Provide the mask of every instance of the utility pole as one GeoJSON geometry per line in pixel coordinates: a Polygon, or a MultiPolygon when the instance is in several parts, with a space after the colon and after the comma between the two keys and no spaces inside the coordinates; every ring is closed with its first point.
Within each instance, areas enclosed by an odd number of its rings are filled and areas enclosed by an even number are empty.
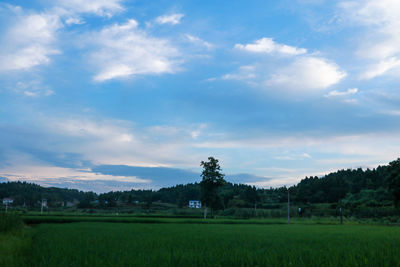
{"type": "Polygon", "coordinates": [[[289,187],[288,190],[288,224],[290,224],[290,198],[289,187]]]}

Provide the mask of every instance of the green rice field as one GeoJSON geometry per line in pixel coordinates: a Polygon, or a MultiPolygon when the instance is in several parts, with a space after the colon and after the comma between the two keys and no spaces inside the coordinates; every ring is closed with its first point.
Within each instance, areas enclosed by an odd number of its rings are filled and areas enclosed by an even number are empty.
{"type": "Polygon", "coordinates": [[[5,266],[400,266],[400,227],[365,225],[294,224],[248,224],[244,222],[233,224],[220,223],[210,224],[167,222],[169,223],[143,223],[93,222],[53,223],[44,223],[24,228],[20,233],[13,237],[8,234],[0,234],[1,248],[9,247],[7,253],[0,251],[0,265],[5,266]]]}

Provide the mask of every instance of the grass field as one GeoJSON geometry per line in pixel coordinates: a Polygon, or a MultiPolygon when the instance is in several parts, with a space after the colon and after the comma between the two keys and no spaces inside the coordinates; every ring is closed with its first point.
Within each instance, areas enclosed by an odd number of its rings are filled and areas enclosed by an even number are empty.
{"type": "Polygon", "coordinates": [[[29,255],[31,251],[31,232],[26,229],[21,230],[16,232],[4,233],[0,233],[0,266],[26,266],[27,260],[29,260],[26,255],[29,255]]]}
{"type": "Polygon", "coordinates": [[[49,214],[45,215],[27,214],[22,217],[2,214],[0,226],[0,266],[400,266],[400,226],[362,225],[355,221],[346,220],[344,225],[339,225],[337,218],[294,218],[288,226],[286,219],[258,219],[242,220],[225,218],[211,219],[169,217],[105,215],[49,214]],[[29,225],[23,227],[21,219],[29,225]]]}
{"type": "Polygon", "coordinates": [[[82,222],[84,223],[52,224],[41,224],[31,228],[32,237],[30,250],[21,250],[26,254],[19,261],[20,265],[41,266],[400,266],[400,227],[356,225],[265,225],[243,224],[147,224],[82,222]]]}

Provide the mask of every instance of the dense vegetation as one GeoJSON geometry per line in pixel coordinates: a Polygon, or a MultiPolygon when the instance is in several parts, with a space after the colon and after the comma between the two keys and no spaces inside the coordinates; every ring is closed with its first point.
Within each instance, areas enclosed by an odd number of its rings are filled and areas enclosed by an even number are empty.
{"type": "MultiPolygon", "coordinates": [[[[213,190],[210,205],[215,211],[212,221],[201,219],[201,210],[185,208],[190,200],[204,199],[204,183],[193,183],[154,190],[134,190],[99,194],[70,189],[48,188],[24,182],[14,182],[0,183],[0,198],[10,197],[15,200],[7,213],[0,213],[0,266],[123,266],[127,265],[150,266],[247,266],[397,266],[400,261],[400,231],[398,227],[387,227],[355,224],[355,220],[364,223],[376,222],[393,225],[399,225],[400,187],[400,159],[374,169],[356,169],[340,170],[321,177],[306,177],[295,186],[263,189],[252,186],[221,181],[213,190]],[[291,226],[286,225],[288,194],[291,200],[290,212],[292,217],[291,226]],[[39,212],[43,198],[47,200],[49,215],[39,212]],[[339,225],[339,208],[343,208],[344,225],[339,225]],[[21,211],[18,217],[13,211],[21,211]]],[[[217,177],[212,175],[202,176],[211,180],[217,177]]]]}
{"type": "Polygon", "coordinates": [[[30,250],[31,242],[31,237],[30,233],[24,226],[21,218],[15,214],[11,213],[0,213],[0,266],[26,266],[25,262],[28,250],[30,250]]]}
{"type": "MultiPolygon", "coordinates": [[[[400,185],[400,160],[396,160],[385,166],[380,166],[375,169],[354,169],[342,170],[320,177],[306,177],[297,184],[289,188],[284,187],[264,189],[242,184],[224,183],[218,190],[218,201],[215,205],[222,215],[231,215],[239,209],[259,209],[259,214],[263,214],[261,209],[281,209],[287,201],[288,190],[293,204],[303,208],[304,215],[309,214],[316,204],[326,203],[331,210],[330,215],[336,212],[339,206],[346,208],[346,213],[361,214],[365,217],[376,216],[391,216],[398,215],[393,205],[399,202],[400,195],[399,191],[400,185]]],[[[24,182],[8,182],[0,184],[0,198],[7,197],[14,197],[14,204],[21,206],[25,205],[28,209],[40,206],[41,199],[46,198],[50,207],[59,207],[64,206],[68,203],[79,203],[78,207],[83,209],[94,208],[105,208],[127,206],[149,210],[158,203],[170,203],[178,207],[187,206],[189,200],[201,199],[201,187],[199,183],[179,185],[154,191],[150,190],[138,190],[110,192],[102,194],[98,194],[91,192],[84,192],[72,189],[46,188],[37,185],[24,182]]]]}
{"type": "Polygon", "coordinates": [[[221,224],[139,224],[101,223],[73,223],[71,224],[41,224],[35,228],[31,248],[20,261],[22,267],[28,258],[29,266],[397,266],[400,261],[400,229],[391,227],[348,225],[262,225],[240,224],[233,225],[221,224]]]}
{"type": "Polygon", "coordinates": [[[79,191],[75,189],[64,189],[52,187],[43,187],[39,185],[25,182],[12,182],[0,183],[0,198],[11,197],[14,201],[13,205],[31,207],[40,206],[41,200],[46,199],[51,206],[60,206],[65,205],[66,202],[73,202],[74,200],[81,201],[96,195],[91,192],[85,192],[79,191]]]}

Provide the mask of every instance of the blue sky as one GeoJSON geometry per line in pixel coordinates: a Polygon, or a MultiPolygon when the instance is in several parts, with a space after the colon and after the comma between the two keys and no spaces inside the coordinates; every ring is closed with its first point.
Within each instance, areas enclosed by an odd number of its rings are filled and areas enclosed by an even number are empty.
{"type": "Polygon", "coordinates": [[[1,179],[31,181],[46,185],[65,186],[95,191],[122,190],[133,188],[155,188],[183,183],[199,181],[200,161],[212,156],[219,159],[228,180],[265,187],[295,184],[307,175],[321,175],[343,168],[374,167],[396,159],[400,150],[400,97],[399,93],[400,61],[400,4],[394,0],[326,1],[322,0],[236,1],[227,5],[225,1],[129,1],[40,0],[36,1],[0,1],[0,175],[1,179]]]}

